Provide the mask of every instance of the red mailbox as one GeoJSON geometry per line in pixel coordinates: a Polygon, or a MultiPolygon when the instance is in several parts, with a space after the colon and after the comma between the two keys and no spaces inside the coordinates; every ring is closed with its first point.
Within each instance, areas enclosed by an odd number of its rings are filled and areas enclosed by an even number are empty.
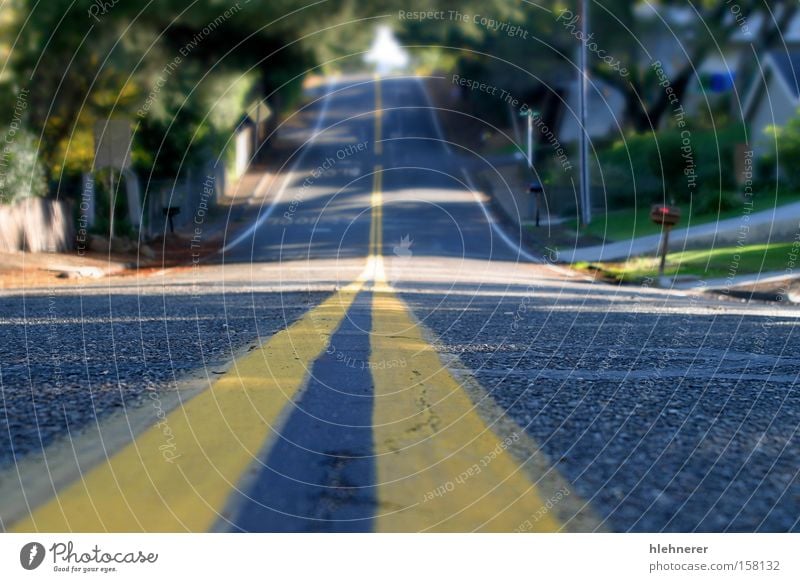
{"type": "Polygon", "coordinates": [[[670,229],[679,222],[681,214],[679,207],[662,204],[656,204],[651,207],[650,217],[652,221],[663,226],[661,242],[659,252],[660,256],[659,269],[659,280],[663,277],[665,268],[666,258],[668,250],[670,229]]]}
{"type": "Polygon", "coordinates": [[[681,211],[679,207],[660,204],[656,204],[651,207],[651,211],[650,215],[651,219],[654,223],[669,227],[675,226],[680,221],[681,211]]]}

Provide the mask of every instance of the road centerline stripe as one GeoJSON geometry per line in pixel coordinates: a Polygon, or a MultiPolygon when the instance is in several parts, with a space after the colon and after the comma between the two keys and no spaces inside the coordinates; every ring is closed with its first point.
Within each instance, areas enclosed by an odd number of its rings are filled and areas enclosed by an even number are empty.
{"type": "Polygon", "coordinates": [[[524,473],[509,450],[521,436],[514,433],[502,438],[491,430],[480,417],[469,397],[441,361],[435,350],[424,338],[418,326],[409,315],[408,308],[393,292],[385,289],[373,295],[372,371],[375,394],[374,429],[380,509],[391,508],[375,517],[378,531],[515,531],[525,520],[537,516],[530,531],[556,531],[561,527],[554,514],[546,509],[546,502],[524,473]],[[404,366],[388,367],[379,363],[393,360],[404,362],[404,366]]]}
{"type": "Polygon", "coordinates": [[[369,361],[369,336],[371,312],[370,291],[362,291],[355,299],[326,351],[315,361],[310,379],[297,401],[253,481],[234,506],[233,524],[238,530],[275,532],[320,531],[370,531],[375,508],[374,461],[372,454],[372,420],[373,400],[369,361]]]}
{"type": "Polygon", "coordinates": [[[382,94],[381,79],[379,75],[375,75],[374,85],[375,89],[375,112],[374,116],[375,120],[374,137],[374,153],[377,155],[382,155],[383,151],[382,132],[382,94]]]}
{"type": "Polygon", "coordinates": [[[231,492],[271,436],[285,406],[291,402],[303,384],[312,362],[326,349],[329,339],[344,317],[363,283],[357,282],[346,287],[309,312],[288,328],[274,335],[259,348],[236,361],[233,367],[210,388],[202,392],[149,428],[128,445],[63,490],[12,527],[12,531],[207,531],[216,520],[231,492]]]}

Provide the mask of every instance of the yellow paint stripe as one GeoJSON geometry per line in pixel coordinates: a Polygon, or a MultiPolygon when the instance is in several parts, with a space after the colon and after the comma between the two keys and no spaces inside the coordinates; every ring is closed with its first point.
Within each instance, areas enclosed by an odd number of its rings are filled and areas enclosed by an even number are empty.
{"type": "Polygon", "coordinates": [[[374,145],[374,153],[377,155],[382,155],[382,92],[380,76],[376,75],[374,83],[375,89],[375,122],[374,145]]]}
{"type": "Polygon", "coordinates": [[[151,427],[130,444],[13,527],[11,531],[86,532],[109,531],[206,531],[214,524],[230,493],[253,461],[261,452],[284,408],[293,400],[303,383],[310,365],[324,350],[362,284],[355,283],[338,292],[288,328],[275,335],[258,349],[236,361],[233,368],[208,389],[168,415],[161,423],[151,427]]]}
{"type": "Polygon", "coordinates": [[[472,401],[442,362],[411,317],[408,308],[393,292],[384,275],[382,251],[383,208],[381,166],[376,166],[373,186],[370,260],[374,265],[370,274],[373,281],[371,359],[375,401],[373,416],[373,436],[377,467],[378,497],[377,530],[393,532],[434,531],[513,531],[537,516],[527,531],[557,531],[561,525],[542,501],[542,497],[508,449],[516,440],[512,434],[503,439],[489,428],[475,409],[472,401]]]}
{"type": "Polygon", "coordinates": [[[382,215],[382,166],[377,164],[374,168],[373,181],[373,188],[371,198],[371,211],[370,238],[369,249],[368,253],[370,257],[377,257],[382,255],[382,242],[383,238],[382,215]]]}
{"type": "Polygon", "coordinates": [[[375,524],[378,531],[515,531],[527,517],[538,516],[530,531],[557,531],[561,525],[546,509],[542,497],[507,449],[515,442],[512,434],[502,439],[485,424],[468,396],[442,363],[438,355],[412,320],[405,304],[388,289],[373,294],[373,325],[371,362],[375,393],[374,436],[377,467],[379,509],[375,524]]]}

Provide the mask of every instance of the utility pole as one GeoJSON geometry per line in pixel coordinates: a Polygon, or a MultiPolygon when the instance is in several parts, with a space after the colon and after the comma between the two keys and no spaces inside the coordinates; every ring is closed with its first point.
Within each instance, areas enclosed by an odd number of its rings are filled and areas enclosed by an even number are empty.
{"type": "Polygon", "coordinates": [[[114,236],[114,219],[115,209],[116,193],[114,187],[115,180],[114,179],[114,169],[112,165],[109,169],[109,246],[114,236]]]}
{"type": "Polygon", "coordinates": [[[581,129],[580,134],[581,138],[580,145],[581,175],[580,191],[581,197],[581,222],[584,227],[591,222],[590,174],[589,169],[589,151],[587,121],[588,77],[587,48],[589,12],[588,0],[581,0],[581,20],[582,38],[580,50],[579,109],[581,129]]]}
{"type": "Polygon", "coordinates": [[[532,172],[534,163],[533,154],[533,116],[531,112],[527,116],[527,157],[528,167],[532,172]]]}
{"type": "Polygon", "coordinates": [[[256,117],[254,129],[253,142],[253,153],[252,160],[255,164],[256,157],[259,152],[260,142],[261,109],[260,104],[261,106],[260,100],[256,105],[256,117]]]}
{"type": "Polygon", "coordinates": [[[540,113],[529,108],[525,107],[518,114],[527,118],[527,155],[526,159],[529,170],[533,171],[535,159],[534,142],[533,134],[534,132],[534,118],[540,115],[540,113]]]}

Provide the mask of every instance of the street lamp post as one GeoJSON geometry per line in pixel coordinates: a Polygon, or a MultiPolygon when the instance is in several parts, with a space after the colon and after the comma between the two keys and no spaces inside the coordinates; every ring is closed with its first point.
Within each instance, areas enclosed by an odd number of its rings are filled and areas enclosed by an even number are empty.
{"type": "Polygon", "coordinates": [[[581,15],[582,38],[580,50],[579,109],[581,129],[580,134],[581,138],[580,147],[581,173],[580,189],[581,199],[581,223],[585,226],[591,222],[591,203],[589,178],[590,178],[589,168],[587,116],[588,79],[587,58],[587,47],[589,11],[588,0],[581,0],[581,15]]]}

